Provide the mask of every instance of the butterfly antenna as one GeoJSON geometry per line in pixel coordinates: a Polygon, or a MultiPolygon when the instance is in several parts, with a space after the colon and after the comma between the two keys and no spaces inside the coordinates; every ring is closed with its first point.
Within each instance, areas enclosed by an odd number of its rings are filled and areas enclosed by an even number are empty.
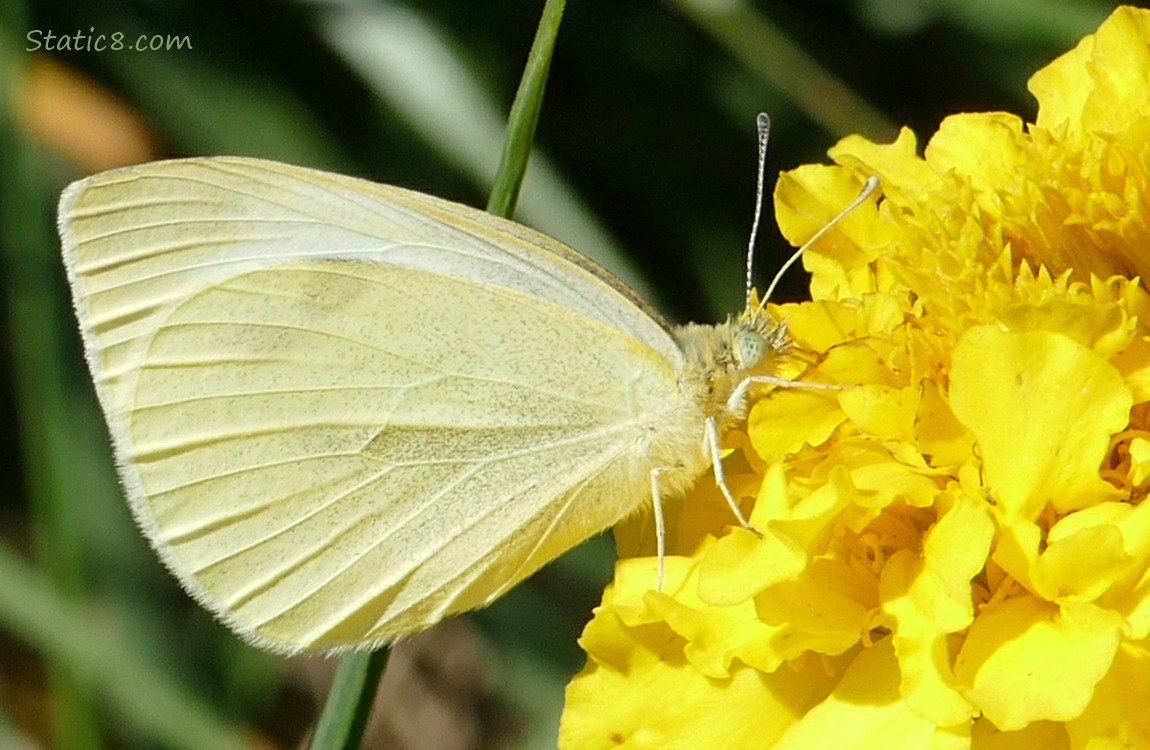
{"type": "Polygon", "coordinates": [[[753,263],[758,231],[761,218],[765,177],[765,164],[770,128],[770,117],[765,113],[760,113],[757,118],[758,142],[757,176],[753,222],[750,234],[746,258],[746,283],[745,288],[746,300],[745,309],[750,311],[753,282],[753,263]]]}
{"type": "Polygon", "coordinates": [[[794,252],[780,268],[769,285],[756,311],[761,311],[765,307],[786,271],[815,243],[876,192],[880,184],[878,176],[869,176],[862,189],[853,201],[819,230],[806,242],[794,252]]]}

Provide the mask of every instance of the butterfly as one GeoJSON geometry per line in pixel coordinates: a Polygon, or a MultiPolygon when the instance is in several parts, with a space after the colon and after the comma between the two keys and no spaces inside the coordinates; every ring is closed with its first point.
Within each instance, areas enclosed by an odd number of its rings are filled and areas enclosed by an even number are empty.
{"type": "Polygon", "coordinates": [[[135,519],[162,560],[191,595],[247,641],[283,653],[371,648],[423,629],[453,614],[486,605],[574,545],[653,504],[663,559],[661,498],[682,494],[711,466],[740,523],[746,524],[721,475],[722,433],[745,416],[748,387],[758,382],[787,383],[769,373],[788,343],[787,330],[758,304],[720,324],[673,327],[613,274],[559,242],[513,222],[424,194],[270,161],[231,156],[153,162],[106,172],[75,182],[63,192],[59,212],[63,254],[91,374],[109,427],[119,473],[135,519]]]}

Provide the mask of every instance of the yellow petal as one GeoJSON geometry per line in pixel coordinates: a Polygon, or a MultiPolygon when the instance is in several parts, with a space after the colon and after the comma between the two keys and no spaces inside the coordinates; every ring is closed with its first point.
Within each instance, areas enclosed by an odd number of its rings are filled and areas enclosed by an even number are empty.
{"type": "Polygon", "coordinates": [[[991,325],[972,328],[960,338],[953,355],[950,396],[956,417],[976,435],[987,482],[1008,524],[1016,517],[1034,518],[1047,503],[1064,512],[1121,496],[1119,492],[1099,477],[1099,467],[1108,450],[1110,436],[1127,426],[1132,400],[1131,392],[1115,369],[1095,353],[1067,337],[1044,331],[1012,333],[991,325]]]}
{"type": "Polygon", "coordinates": [[[880,589],[884,612],[896,622],[892,638],[901,670],[901,693],[915,712],[941,726],[956,725],[973,717],[976,712],[954,683],[949,654],[947,636],[965,629],[974,619],[970,582],[985,566],[995,528],[984,502],[967,493],[960,493],[952,506],[927,535],[920,559],[907,549],[893,556],[883,571],[880,589]]]}
{"type": "Polygon", "coordinates": [[[854,499],[859,506],[873,508],[884,508],[896,502],[902,502],[915,507],[926,507],[932,504],[938,496],[940,489],[936,480],[931,478],[929,470],[904,464],[889,459],[850,470],[850,478],[858,493],[854,499]]]}
{"type": "Polygon", "coordinates": [[[1066,127],[1079,127],[1083,110],[1093,88],[1087,64],[1094,49],[1094,35],[1088,35],[1082,39],[1074,49],[1064,54],[1031,76],[1028,82],[1028,89],[1038,101],[1039,107],[1036,125],[1051,131],[1066,127]]]}
{"type": "MultiPolygon", "coordinates": [[[[727,527],[737,522],[727,502],[714,483],[713,479],[708,475],[700,478],[685,497],[663,497],[667,549],[680,556],[697,556],[701,549],[714,542],[714,537],[727,527]]],[[[648,557],[653,565],[657,549],[652,513],[648,509],[615,526],[614,534],[619,557],[648,557]]],[[[737,497],[743,497],[745,489],[740,481],[743,476],[734,464],[734,456],[730,462],[724,460],[724,465],[728,467],[728,484],[737,497]]],[[[727,442],[732,442],[733,435],[727,435],[727,442]]]]}
{"type": "Polygon", "coordinates": [[[990,722],[985,720],[978,720],[973,724],[971,750],[1072,750],[1065,725],[1057,722],[1035,722],[1020,730],[1014,731],[1001,731],[990,722]]]}
{"type": "Polygon", "coordinates": [[[1137,323],[1119,302],[1106,304],[1093,300],[1048,299],[1038,303],[1022,303],[1006,305],[997,309],[998,318],[1014,332],[1045,330],[1060,333],[1095,351],[1103,358],[1108,359],[1127,348],[1135,335],[1137,323]]]}
{"type": "Polygon", "coordinates": [[[877,383],[895,386],[906,384],[897,382],[888,362],[893,344],[882,337],[871,337],[858,339],[833,348],[824,357],[817,370],[828,380],[846,385],[877,383]]]}
{"type": "Polygon", "coordinates": [[[999,112],[952,115],[944,119],[937,132],[931,139],[924,153],[927,162],[935,172],[941,174],[951,171],[958,172],[971,181],[972,186],[985,200],[997,194],[997,189],[1017,183],[1020,176],[1016,166],[1020,160],[1019,150],[1023,137],[1023,123],[1021,118],[1011,114],[999,112]]]}
{"type": "Polygon", "coordinates": [[[821,300],[803,304],[783,305],[779,307],[779,318],[786,320],[791,337],[805,351],[824,353],[832,347],[857,337],[858,316],[857,306],[831,301],[821,300]]]}
{"type": "Polygon", "coordinates": [[[865,632],[870,629],[872,614],[877,608],[877,588],[872,581],[845,563],[826,559],[819,559],[812,562],[804,574],[795,579],[770,587],[755,598],[756,611],[762,622],[780,627],[779,633],[773,638],[771,647],[779,658],[786,660],[797,658],[806,651],[835,655],[844,652],[859,642],[865,632]]]}
{"type": "Polygon", "coordinates": [[[752,409],[748,422],[748,433],[755,449],[765,460],[795,452],[805,445],[818,445],[823,443],[843,420],[843,414],[834,396],[826,393],[809,390],[795,389],[785,390],[781,389],[773,392],[769,398],[758,401],[752,409]]]}
{"type": "Polygon", "coordinates": [[[774,672],[783,661],[769,645],[779,628],[763,624],[757,616],[754,604],[748,600],[731,606],[714,606],[703,603],[694,594],[698,586],[687,586],[675,597],[649,591],[645,598],[650,611],[658,614],[672,631],[684,639],[683,653],[692,667],[705,677],[722,679],[730,677],[735,658],[763,672],[774,672]]]}
{"type": "Polygon", "coordinates": [[[1143,336],[1136,339],[1124,350],[1113,358],[1111,362],[1122,374],[1127,383],[1132,389],[1136,404],[1150,400],[1150,340],[1143,336]]]}
{"type": "Polygon", "coordinates": [[[1150,477],[1150,440],[1142,437],[1136,437],[1130,441],[1129,449],[1131,460],[1131,470],[1129,480],[1135,486],[1140,485],[1150,477]]]}
{"type": "MultiPolygon", "coordinates": [[[[1141,640],[1150,636],[1150,503],[1143,502],[1133,507],[1125,503],[1109,504],[1103,509],[1111,510],[1110,517],[1096,521],[1114,525],[1119,529],[1122,539],[1120,552],[1124,565],[1116,572],[1105,571],[1106,578],[1117,577],[1116,584],[1099,599],[1098,603],[1122,614],[1126,619],[1126,636],[1132,640],[1141,640]]],[[[1096,509],[1090,509],[1068,517],[1068,521],[1096,509]]],[[[1059,523],[1053,531],[1060,531],[1064,523],[1059,523]]],[[[1096,522],[1092,517],[1089,522],[1096,522]]]]}
{"type": "Polygon", "coordinates": [[[897,440],[914,440],[914,420],[919,405],[920,393],[918,387],[896,388],[883,385],[864,385],[842,392],[839,397],[839,402],[846,416],[862,430],[876,437],[897,440]]]}
{"type": "Polygon", "coordinates": [[[974,441],[974,436],[955,416],[948,401],[944,397],[938,384],[927,380],[923,385],[922,394],[915,420],[916,442],[923,456],[927,458],[932,466],[943,467],[960,465],[971,459],[974,441]]]}
{"type": "Polygon", "coordinates": [[[1090,601],[1095,599],[1111,588],[1125,572],[1132,559],[1126,552],[1120,523],[1133,508],[1125,503],[1105,503],[1069,515],[1057,523],[1048,533],[1045,548],[1039,556],[1031,579],[1036,591],[1046,598],[1052,600],[1069,597],[1090,601]]]}
{"type": "Polygon", "coordinates": [[[1016,730],[1039,720],[1067,721],[1081,715],[1093,697],[1094,687],[1109,670],[1120,639],[1122,617],[1085,603],[1068,603],[1060,608],[1031,595],[1022,595],[1005,601],[976,619],[956,660],[955,677],[970,686],[965,695],[1001,730],[1016,730]]]}
{"type": "MultiPolygon", "coordinates": [[[[884,196],[904,205],[918,198],[924,187],[938,180],[939,175],[922,159],[917,154],[917,143],[914,133],[904,126],[892,144],[875,144],[857,135],[846,136],[831,149],[829,154],[836,162],[867,174],[877,175],[881,183],[884,196]]],[[[784,232],[789,239],[794,239],[784,232]]]]}
{"type": "Polygon", "coordinates": [[[699,597],[707,603],[716,606],[729,606],[748,600],[765,588],[798,575],[805,568],[806,558],[804,550],[790,540],[775,533],[767,526],[760,537],[748,529],[734,528],[707,550],[700,563],[699,580],[699,597]]]}
{"type": "Polygon", "coordinates": [[[1067,724],[1067,730],[1074,747],[1092,750],[1120,750],[1150,747],[1150,713],[1146,709],[1150,704],[1150,653],[1145,642],[1135,644],[1123,644],[1116,655],[1111,670],[1098,685],[1093,702],[1081,716],[1067,724]]]}
{"type": "Polygon", "coordinates": [[[1146,82],[1150,76],[1150,14],[1128,6],[1118,8],[1099,28],[1096,33],[1083,39],[1075,49],[1059,58],[1030,78],[1029,87],[1040,103],[1037,125],[1053,130],[1068,124],[1073,131],[1081,129],[1121,132],[1140,117],[1146,117],[1148,94],[1146,82]]]}
{"type": "MultiPolygon", "coordinates": [[[[605,589],[602,605],[595,610],[595,615],[585,628],[579,642],[591,660],[617,671],[626,672],[631,668],[633,659],[640,658],[644,652],[649,652],[661,659],[682,659],[683,642],[668,631],[659,613],[651,611],[643,597],[653,589],[655,571],[654,560],[640,559],[627,559],[617,562],[614,582],[605,589]]],[[[670,590],[680,589],[693,568],[694,562],[680,558],[668,558],[666,562],[666,574],[665,586],[670,590]]]]}
{"type": "Polygon", "coordinates": [[[830,692],[838,676],[827,668],[834,665],[812,658],[796,668],[784,667],[769,675],[747,668],[735,668],[728,680],[706,678],[683,660],[666,660],[657,654],[644,652],[626,671],[617,671],[592,662],[568,685],[558,744],[564,750],[697,750],[701,748],[768,748],[801,716],[830,692]]]}
{"type": "Polygon", "coordinates": [[[932,722],[915,715],[899,694],[899,670],[892,646],[886,639],[860,651],[831,695],[799,720],[771,750],[916,750],[928,748],[935,750],[964,750],[969,747],[968,726],[942,730],[932,722]]]}
{"type": "Polygon", "coordinates": [[[992,555],[992,560],[1008,575],[1020,583],[1023,588],[1033,591],[1037,588],[1032,580],[1033,572],[1036,567],[1040,549],[1043,542],[1043,531],[1036,523],[1023,519],[1016,519],[1012,524],[1000,524],[998,542],[992,555]]]}
{"type": "Polygon", "coordinates": [[[896,299],[887,294],[870,294],[860,299],[851,299],[839,301],[819,300],[801,304],[780,305],[777,314],[787,322],[788,330],[795,344],[805,351],[824,353],[835,346],[870,336],[883,336],[893,333],[904,321],[904,314],[896,299]]]}

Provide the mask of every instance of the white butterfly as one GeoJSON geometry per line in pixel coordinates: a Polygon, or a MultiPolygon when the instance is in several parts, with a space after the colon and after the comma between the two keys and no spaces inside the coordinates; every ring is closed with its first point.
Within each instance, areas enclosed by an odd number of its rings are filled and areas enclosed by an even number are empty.
{"type": "Polygon", "coordinates": [[[470,208],[409,191],[268,161],[218,157],[151,163],[103,173],[70,185],[60,202],[60,235],[90,368],[108,422],[121,475],[135,518],[161,557],[190,593],[244,638],[280,652],[374,647],[491,601],[561,553],[663,496],[682,493],[712,464],[730,503],[718,460],[721,433],[744,414],[746,389],[769,376],[770,359],[787,345],[786,331],[759,307],[720,325],[673,328],[621,282],[591,261],[544,235],[470,208]]]}

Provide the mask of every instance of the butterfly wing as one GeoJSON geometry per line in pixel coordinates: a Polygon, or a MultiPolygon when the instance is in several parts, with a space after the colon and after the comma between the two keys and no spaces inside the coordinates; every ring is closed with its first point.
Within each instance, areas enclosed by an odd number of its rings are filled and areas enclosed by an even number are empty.
{"type": "Polygon", "coordinates": [[[281,650],[327,650],[379,644],[490,601],[554,557],[636,509],[648,496],[649,435],[681,399],[677,378],[683,357],[661,321],[611,277],[554,240],[466,207],[358,180],[257,160],[213,158],[149,164],[97,175],[68,188],[61,202],[61,237],[89,363],[111,431],[122,479],[136,519],[164,560],[191,593],[250,641],[281,650]]]}

